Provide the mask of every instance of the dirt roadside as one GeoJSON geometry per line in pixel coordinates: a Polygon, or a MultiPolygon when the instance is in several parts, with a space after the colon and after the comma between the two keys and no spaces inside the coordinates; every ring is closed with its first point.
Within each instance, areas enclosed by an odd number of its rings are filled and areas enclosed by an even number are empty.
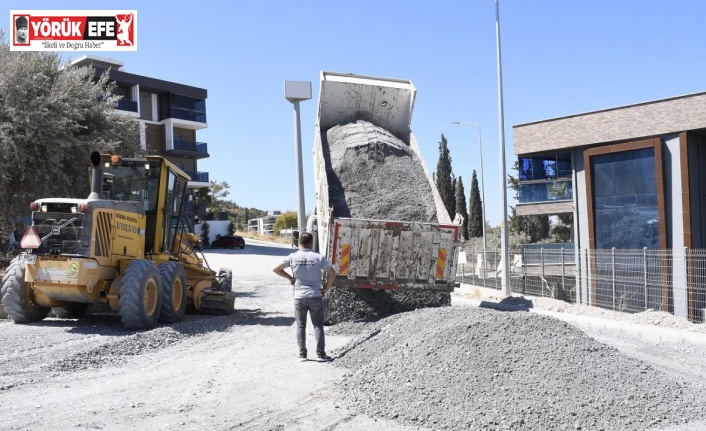
{"type": "MultiPolygon", "coordinates": [[[[357,414],[342,405],[331,384],[343,377],[344,371],[326,363],[298,361],[294,331],[291,286],[270,271],[282,256],[292,252],[292,247],[259,244],[251,239],[244,250],[214,250],[206,253],[207,261],[214,268],[229,266],[233,269],[234,283],[237,294],[235,315],[230,317],[188,315],[186,321],[168,328],[176,333],[189,331],[189,336],[163,348],[156,339],[149,339],[138,350],[123,356],[117,350],[122,343],[135,350],[135,343],[126,341],[141,334],[121,330],[118,317],[112,314],[88,316],[80,320],[47,319],[38,324],[16,325],[6,320],[0,322],[0,337],[3,341],[0,365],[0,429],[100,429],[105,430],[148,429],[152,430],[197,429],[225,430],[248,429],[406,430],[414,428],[357,414]]],[[[330,351],[346,344],[348,337],[328,336],[327,347],[330,351]]],[[[309,328],[309,342],[313,344],[313,331],[309,328]]]]}
{"type": "MultiPolygon", "coordinates": [[[[232,316],[187,316],[185,322],[141,333],[123,331],[115,314],[92,315],[80,320],[49,319],[33,325],[15,325],[8,321],[0,321],[0,338],[3,345],[0,362],[0,429],[50,429],[103,430],[148,429],[152,430],[197,429],[229,430],[233,429],[406,430],[421,429],[361,414],[345,404],[336,384],[345,378],[346,370],[327,363],[298,362],[293,325],[291,286],[270,271],[282,257],[292,251],[291,247],[250,241],[244,250],[210,250],[205,256],[213,269],[228,266],[233,269],[237,312],[232,316]]],[[[584,329],[601,341],[676,375],[693,377],[706,375],[706,357],[702,348],[676,340],[649,340],[629,331],[617,331],[600,324],[603,318],[592,318],[593,325],[584,329]]],[[[349,342],[349,337],[328,335],[327,350],[332,353],[349,342]]],[[[698,429],[706,424],[692,424],[675,430],[698,429]]],[[[460,292],[455,298],[460,305],[464,295],[460,292]]],[[[313,331],[309,328],[309,343],[313,343],[313,331]]],[[[641,325],[646,332],[654,326],[641,325]]],[[[534,300],[536,308],[544,301],[534,300]]]]}

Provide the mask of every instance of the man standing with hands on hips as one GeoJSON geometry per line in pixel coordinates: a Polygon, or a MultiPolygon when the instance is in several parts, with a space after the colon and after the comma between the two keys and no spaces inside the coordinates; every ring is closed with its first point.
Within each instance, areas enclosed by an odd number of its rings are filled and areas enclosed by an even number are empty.
{"type": "Polygon", "coordinates": [[[301,361],[307,361],[306,336],[306,320],[308,312],[315,330],[317,359],[320,363],[332,360],[325,352],[325,337],[323,325],[324,315],[323,295],[330,290],[335,276],[335,272],[330,262],[322,255],[312,250],[313,242],[313,236],[309,233],[303,233],[299,239],[299,250],[290,254],[277,266],[272,270],[278,275],[289,280],[294,287],[295,316],[297,327],[297,339],[299,350],[299,357],[301,361]],[[326,286],[322,289],[322,272],[326,272],[326,286]],[[286,268],[291,268],[292,276],[283,270],[286,268]]]}

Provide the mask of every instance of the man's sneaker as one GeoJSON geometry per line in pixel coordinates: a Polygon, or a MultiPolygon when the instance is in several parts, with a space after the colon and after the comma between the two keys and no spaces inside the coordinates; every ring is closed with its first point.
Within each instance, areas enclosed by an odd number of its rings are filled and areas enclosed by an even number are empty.
{"type": "Polygon", "coordinates": [[[300,362],[304,362],[308,361],[307,355],[305,354],[300,354],[299,357],[300,362]]]}
{"type": "Polygon", "coordinates": [[[332,358],[325,354],[325,353],[317,356],[317,361],[320,362],[327,362],[332,361],[332,358]]]}

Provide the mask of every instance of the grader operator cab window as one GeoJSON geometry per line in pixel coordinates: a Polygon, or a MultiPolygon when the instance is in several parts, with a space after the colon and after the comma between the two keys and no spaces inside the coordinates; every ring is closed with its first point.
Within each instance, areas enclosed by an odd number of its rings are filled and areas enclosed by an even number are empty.
{"type": "Polygon", "coordinates": [[[154,212],[156,208],[159,188],[160,164],[140,161],[131,161],[123,160],[122,163],[111,165],[106,169],[104,176],[104,192],[106,199],[118,201],[132,201],[141,202],[146,213],[154,212]]]}
{"type": "Polygon", "coordinates": [[[186,191],[187,181],[183,178],[178,177],[174,172],[170,171],[168,177],[166,194],[164,228],[164,239],[163,243],[169,250],[173,249],[173,243],[176,237],[176,233],[187,228],[183,225],[183,218],[185,195],[186,191]]]}

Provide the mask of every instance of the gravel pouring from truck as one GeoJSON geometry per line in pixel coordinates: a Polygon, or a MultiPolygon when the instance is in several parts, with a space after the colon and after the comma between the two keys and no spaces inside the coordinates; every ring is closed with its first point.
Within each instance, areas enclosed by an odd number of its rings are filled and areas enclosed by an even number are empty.
{"type": "MultiPolygon", "coordinates": [[[[398,302],[397,298],[380,297],[360,292],[417,292],[432,295],[418,300],[411,308],[422,306],[425,301],[434,305],[447,305],[449,301],[438,300],[434,293],[448,293],[456,287],[455,274],[458,251],[461,244],[460,225],[452,223],[420,152],[410,126],[416,91],[411,81],[322,71],[314,147],[314,166],[317,206],[315,215],[310,219],[308,230],[316,234],[319,249],[335,266],[337,277],[330,295],[347,288],[350,300],[361,300],[367,306],[374,302],[390,304],[398,302]]],[[[328,302],[339,307],[345,302],[334,299],[328,302]]],[[[373,306],[371,313],[385,313],[373,306]]]]}

